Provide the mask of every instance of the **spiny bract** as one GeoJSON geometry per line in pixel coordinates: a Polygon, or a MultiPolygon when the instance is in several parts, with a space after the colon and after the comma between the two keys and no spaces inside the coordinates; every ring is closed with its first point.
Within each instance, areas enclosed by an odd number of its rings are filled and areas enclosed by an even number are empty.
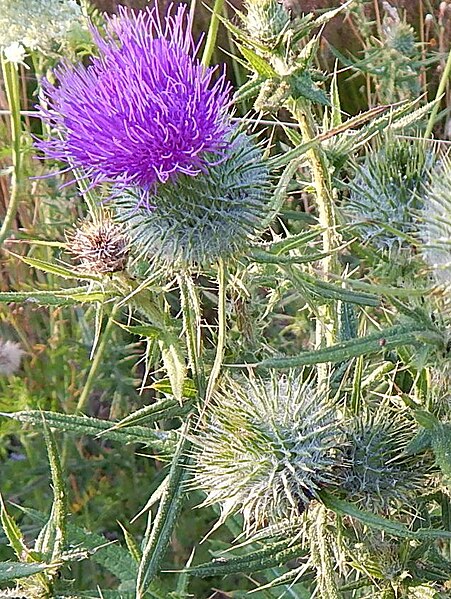
{"type": "Polygon", "coordinates": [[[422,141],[399,140],[388,138],[385,145],[377,152],[368,155],[363,164],[357,168],[355,177],[350,185],[351,193],[346,209],[352,222],[356,225],[363,238],[380,248],[390,249],[402,246],[405,242],[405,235],[414,232],[416,227],[415,211],[423,207],[423,185],[427,183],[434,164],[434,154],[426,150],[422,141]]]}
{"type": "Polygon", "coordinates": [[[249,136],[239,134],[231,139],[227,156],[208,167],[196,177],[180,175],[176,182],[158,186],[154,194],[150,195],[147,202],[142,202],[138,191],[121,194],[111,199],[111,205],[115,208],[118,220],[126,225],[134,252],[165,264],[169,267],[204,266],[239,253],[251,242],[252,236],[259,232],[269,209],[269,173],[260,150],[249,136]]]}
{"type": "Polygon", "coordinates": [[[342,488],[348,500],[359,503],[363,508],[375,511],[385,512],[388,508],[404,504],[410,505],[425,489],[429,478],[430,465],[424,456],[410,455],[407,450],[416,432],[414,423],[393,410],[381,409],[375,413],[367,412],[353,419],[349,424],[347,434],[348,447],[346,451],[349,464],[342,472],[342,488]]]}
{"type": "Polygon", "coordinates": [[[68,245],[68,249],[75,259],[80,265],[80,269],[95,274],[123,271],[125,267],[128,255],[128,243],[122,227],[118,224],[107,219],[98,223],[86,222],[81,224],[74,231],[67,235],[68,245]]]}
{"type": "Polygon", "coordinates": [[[301,515],[311,500],[317,497],[320,489],[336,484],[339,470],[342,464],[343,435],[335,406],[317,390],[312,382],[304,382],[302,374],[274,377],[268,380],[256,378],[237,380],[225,379],[215,396],[206,425],[194,442],[200,448],[195,457],[193,486],[203,490],[207,495],[203,505],[221,503],[221,522],[230,514],[239,512],[243,514],[246,531],[301,515]]]}

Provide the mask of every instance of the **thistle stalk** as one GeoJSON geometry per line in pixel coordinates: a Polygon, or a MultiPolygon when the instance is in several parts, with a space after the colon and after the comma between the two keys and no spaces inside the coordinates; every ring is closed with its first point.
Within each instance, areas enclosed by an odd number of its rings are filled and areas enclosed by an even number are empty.
{"type": "Polygon", "coordinates": [[[8,105],[11,115],[10,121],[11,127],[12,149],[12,164],[13,168],[12,172],[10,192],[10,198],[6,214],[0,230],[0,245],[2,245],[8,235],[17,213],[20,196],[22,177],[21,169],[22,165],[21,148],[21,138],[22,130],[20,112],[20,90],[18,70],[18,65],[12,62],[7,61],[2,54],[1,59],[2,74],[8,105]]]}
{"type": "MultiPolygon", "coordinates": [[[[338,274],[338,263],[333,253],[339,244],[336,231],[336,221],[330,179],[324,156],[319,146],[313,146],[306,154],[309,162],[316,194],[316,201],[319,223],[322,229],[323,252],[330,254],[321,260],[323,278],[327,281],[330,274],[338,274]]],[[[317,321],[316,337],[318,348],[321,344],[324,338],[327,345],[333,345],[338,329],[337,317],[333,306],[326,305],[319,308],[319,317],[317,321]]],[[[305,103],[300,100],[290,100],[289,107],[293,115],[298,122],[305,142],[313,140],[315,136],[313,118],[310,110],[305,103]]]]}

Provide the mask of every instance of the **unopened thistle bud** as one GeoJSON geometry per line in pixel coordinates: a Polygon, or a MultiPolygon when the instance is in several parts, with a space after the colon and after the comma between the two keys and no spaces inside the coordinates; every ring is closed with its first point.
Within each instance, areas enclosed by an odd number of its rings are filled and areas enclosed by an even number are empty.
{"type": "Polygon", "coordinates": [[[274,377],[266,381],[261,379],[225,380],[215,397],[205,427],[194,441],[200,448],[195,458],[193,486],[204,491],[208,495],[203,505],[219,503],[222,511],[221,522],[230,514],[239,512],[243,514],[246,532],[301,515],[312,499],[317,498],[319,490],[336,484],[338,471],[342,464],[343,435],[335,407],[309,382],[305,382],[302,375],[274,377]]]}
{"type": "Polygon", "coordinates": [[[362,237],[381,249],[390,249],[394,247],[400,247],[405,244],[405,235],[415,232],[417,225],[416,211],[423,207],[424,184],[428,182],[435,161],[433,153],[426,150],[422,141],[388,139],[384,147],[375,153],[368,154],[363,164],[357,168],[356,176],[350,185],[351,192],[347,209],[348,214],[357,227],[362,237]]]}
{"type": "Polygon", "coordinates": [[[246,4],[247,12],[246,27],[251,37],[264,44],[272,45],[277,42],[278,37],[287,27],[290,20],[290,14],[278,0],[247,0],[246,4]]]}
{"type": "Polygon", "coordinates": [[[109,220],[105,220],[99,223],[86,222],[81,224],[75,231],[67,235],[68,249],[74,258],[79,264],[80,270],[94,274],[112,273],[124,270],[127,262],[128,254],[128,244],[122,226],[109,220]]]}
{"type": "Polygon", "coordinates": [[[416,432],[414,423],[392,411],[383,409],[375,414],[367,413],[356,418],[350,424],[347,436],[348,444],[347,449],[348,467],[342,471],[343,478],[342,487],[349,501],[357,502],[366,510],[385,512],[388,508],[403,505],[407,505],[427,488],[430,466],[423,456],[410,455],[407,449],[416,432]]]}
{"type": "MultiPolygon", "coordinates": [[[[240,133],[231,138],[227,156],[206,167],[195,177],[185,174],[179,175],[176,181],[158,186],[144,203],[140,197],[139,191],[124,193],[112,199],[111,204],[115,208],[118,220],[124,224],[130,237],[130,244],[135,254],[143,255],[170,268],[201,267],[210,265],[220,259],[228,258],[240,253],[250,244],[253,237],[261,231],[263,222],[268,213],[270,197],[269,174],[260,149],[248,136],[240,133]]],[[[215,159],[211,154],[210,159],[213,163],[215,159]]]]}
{"type": "Polygon", "coordinates": [[[10,376],[19,370],[22,357],[25,352],[21,348],[19,344],[8,340],[6,341],[0,340],[0,375],[10,376]]]}

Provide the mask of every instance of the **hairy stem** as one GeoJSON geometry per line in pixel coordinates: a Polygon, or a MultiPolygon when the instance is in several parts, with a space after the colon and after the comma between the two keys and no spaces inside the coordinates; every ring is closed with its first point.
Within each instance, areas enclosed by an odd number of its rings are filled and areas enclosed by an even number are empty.
{"type": "MultiPolygon", "coordinates": [[[[339,245],[339,240],[336,231],[336,220],[330,178],[325,158],[320,146],[316,145],[306,152],[309,162],[316,194],[316,201],[319,223],[322,229],[323,252],[330,254],[321,260],[322,273],[324,280],[328,280],[330,274],[338,272],[338,264],[333,252],[339,245]]],[[[321,307],[317,325],[317,344],[319,348],[324,338],[327,345],[333,344],[337,335],[338,327],[337,317],[333,306],[326,305],[321,307]]],[[[308,142],[315,138],[314,123],[310,108],[303,102],[299,100],[292,100],[289,107],[300,126],[304,142],[308,142]]]]}

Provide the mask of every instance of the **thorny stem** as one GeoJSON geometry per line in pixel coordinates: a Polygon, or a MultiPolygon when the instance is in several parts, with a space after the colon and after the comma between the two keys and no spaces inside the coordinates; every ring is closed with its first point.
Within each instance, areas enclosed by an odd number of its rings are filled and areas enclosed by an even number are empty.
{"type": "Polygon", "coordinates": [[[206,380],[202,357],[201,340],[201,334],[200,317],[201,311],[196,290],[192,280],[188,273],[183,273],[178,276],[186,339],[190,365],[197,390],[198,398],[199,402],[205,399],[206,387],[206,380]]]}
{"type": "Polygon", "coordinates": [[[22,130],[20,112],[20,91],[18,69],[17,65],[4,59],[2,55],[1,60],[2,71],[6,95],[11,115],[10,124],[11,122],[12,152],[12,158],[13,168],[11,180],[10,197],[6,214],[0,230],[0,244],[1,246],[8,235],[12,225],[16,216],[20,195],[21,181],[21,138],[22,130]]]}
{"type": "MultiPolygon", "coordinates": [[[[323,279],[327,280],[330,274],[338,272],[337,260],[333,253],[340,243],[336,231],[336,221],[329,174],[321,148],[314,145],[306,154],[309,161],[316,193],[316,201],[319,223],[323,231],[322,235],[323,243],[323,252],[331,254],[321,260],[323,279]]],[[[327,345],[333,345],[338,329],[336,315],[332,305],[321,306],[317,323],[317,346],[321,346],[321,340],[325,339],[327,345]]],[[[313,119],[309,108],[301,100],[291,100],[290,109],[299,124],[304,142],[308,142],[315,138],[313,119]]]]}

